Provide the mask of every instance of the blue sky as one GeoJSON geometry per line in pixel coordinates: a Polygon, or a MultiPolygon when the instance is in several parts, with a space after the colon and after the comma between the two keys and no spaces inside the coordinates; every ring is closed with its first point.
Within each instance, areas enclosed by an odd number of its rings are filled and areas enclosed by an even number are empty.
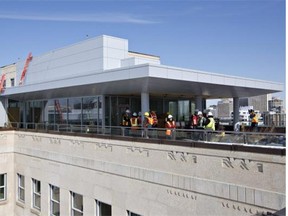
{"type": "MultiPolygon", "coordinates": [[[[136,0],[36,0],[32,1],[22,0],[0,0],[0,24],[1,28],[0,53],[0,67],[15,62],[19,59],[25,59],[30,51],[35,55],[40,55],[51,50],[84,40],[88,37],[93,37],[104,34],[129,39],[129,50],[157,55],[161,57],[162,64],[219,73],[285,83],[285,0],[136,0]]],[[[275,95],[284,99],[285,93],[275,95]]]]}

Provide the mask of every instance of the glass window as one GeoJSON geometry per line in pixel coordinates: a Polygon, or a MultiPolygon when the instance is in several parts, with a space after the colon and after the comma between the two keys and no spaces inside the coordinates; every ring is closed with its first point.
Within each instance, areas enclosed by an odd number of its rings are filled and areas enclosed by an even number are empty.
{"type": "Polygon", "coordinates": [[[111,205],[101,202],[96,200],[96,216],[111,216],[112,214],[112,210],[111,205]]]}
{"type": "Polygon", "coordinates": [[[134,213],[130,211],[127,211],[127,216],[142,216],[140,214],[134,213]]]}
{"type": "Polygon", "coordinates": [[[7,174],[0,174],[0,201],[6,200],[6,196],[7,184],[7,179],[6,181],[7,174]]]}
{"type": "Polygon", "coordinates": [[[69,98],[68,101],[68,110],[69,110],[68,114],[68,118],[69,124],[74,124],[81,125],[81,118],[82,110],[81,112],[82,106],[82,99],[80,98],[69,98]]]}
{"type": "Polygon", "coordinates": [[[23,175],[19,174],[17,174],[18,180],[18,194],[17,196],[19,201],[24,202],[25,202],[25,177],[23,175]]]}
{"type": "Polygon", "coordinates": [[[13,78],[10,79],[11,83],[11,87],[15,86],[15,79],[13,78]]]}
{"type": "Polygon", "coordinates": [[[59,216],[60,214],[60,191],[59,187],[52,185],[50,185],[50,215],[53,216],[59,216]]]}
{"type": "Polygon", "coordinates": [[[33,190],[33,201],[32,199],[33,203],[32,204],[33,208],[35,208],[39,210],[41,209],[41,182],[35,179],[32,179],[33,188],[32,192],[33,190]]]}
{"type": "Polygon", "coordinates": [[[83,196],[79,194],[72,192],[71,193],[71,215],[74,216],[82,216],[83,214],[83,196]]]}
{"type": "Polygon", "coordinates": [[[83,125],[96,125],[99,123],[98,120],[98,97],[86,97],[84,98],[83,99],[83,125]]]}
{"type": "Polygon", "coordinates": [[[58,124],[66,124],[67,122],[67,115],[68,117],[69,110],[67,106],[67,99],[65,98],[63,99],[56,99],[54,100],[55,116],[55,123],[58,124]]]}

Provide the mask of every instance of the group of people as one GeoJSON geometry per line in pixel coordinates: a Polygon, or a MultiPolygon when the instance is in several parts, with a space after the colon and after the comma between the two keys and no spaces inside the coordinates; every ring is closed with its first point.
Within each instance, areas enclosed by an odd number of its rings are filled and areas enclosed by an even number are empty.
{"type": "Polygon", "coordinates": [[[204,114],[200,111],[195,111],[195,112],[191,117],[191,121],[190,128],[195,129],[203,129],[215,131],[215,123],[216,123],[214,118],[212,112],[209,111],[207,114],[205,112],[204,114]]]}
{"type": "MultiPolygon", "coordinates": [[[[127,108],[125,112],[122,116],[121,125],[125,127],[131,127],[131,130],[135,129],[139,129],[141,127],[146,128],[146,133],[149,133],[147,132],[149,128],[156,128],[159,126],[158,123],[158,119],[157,115],[155,111],[145,112],[143,118],[143,120],[140,111],[139,113],[135,112],[131,115],[131,111],[127,108]]],[[[215,131],[215,121],[212,112],[204,113],[204,114],[200,111],[196,111],[191,117],[191,123],[190,128],[193,129],[202,129],[215,131]]],[[[164,123],[165,124],[160,126],[166,128],[165,132],[166,136],[168,139],[173,138],[175,129],[176,127],[176,123],[172,115],[168,113],[166,113],[164,123]]],[[[142,134],[142,136],[148,136],[142,134]]]]}
{"type": "MultiPolygon", "coordinates": [[[[121,125],[122,126],[127,127],[131,127],[131,131],[136,130],[142,127],[147,130],[144,130],[145,134],[141,134],[149,139],[148,134],[148,129],[151,128],[157,128],[158,126],[158,119],[157,115],[155,111],[145,112],[142,120],[142,116],[140,112],[139,113],[133,112],[132,117],[129,109],[126,109],[122,116],[121,125]],[[143,125],[142,123],[143,120],[143,125]]],[[[176,128],[176,124],[171,114],[167,114],[167,116],[165,119],[165,128],[167,128],[166,132],[166,136],[172,138],[172,130],[176,128]]]]}

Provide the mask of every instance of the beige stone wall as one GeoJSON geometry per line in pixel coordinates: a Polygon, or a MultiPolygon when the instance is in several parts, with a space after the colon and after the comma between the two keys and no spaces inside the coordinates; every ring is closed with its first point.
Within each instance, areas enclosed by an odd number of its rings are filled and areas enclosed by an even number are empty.
{"type": "Polygon", "coordinates": [[[61,188],[61,215],[70,215],[70,191],[82,194],[84,198],[84,215],[95,215],[96,200],[112,205],[112,216],[125,215],[127,210],[143,215],[229,215],[252,215],[258,212],[267,211],[273,212],[285,207],[285,157],[276,155],[263,154],[200,148],[194,148],[94,138],[88,138],[40,133],[18,132],[0,132],[0,136],[6,136],[6,144],[0,143],[1,153],[6,154],[9,159],[9,166],[1,166],[3,172],[8,172],[11,177],[8,190],[10,195],[9,199],[0,208],[11,211],[13,205],[15,215],[36,215],[40,213],[31,208],[31,178],[41,180],[41,215],[49,215],[49,183],[61,188]],[[25,176],[25,186],[26,192],[25,205],[16,201],[15,192],[16,184],[15,179],[18,172],[25,176]]]}

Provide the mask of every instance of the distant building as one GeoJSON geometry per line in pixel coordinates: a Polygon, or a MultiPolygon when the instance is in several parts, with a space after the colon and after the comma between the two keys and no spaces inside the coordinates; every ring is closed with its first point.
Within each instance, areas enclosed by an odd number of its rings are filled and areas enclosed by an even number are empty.
{"type": "Polygon", "coordinates": [[[16,63],[0,67],[0,73],[1,75],[4,74],[6,75],[6,79],[4,85],[4,87],[11,87],[15,86],[16,70],[16,64],[14,64],[16,63]]]}
{"type": "Polygon", "coordinates": [[[239,101],[240,106],[244,107],[247,106],[253,106],[253,109],[258,110],[262,113],[263,112],[268,111],[268,102],[271,98],[271,94],[264,94],[266,95],[254,96],[255,97],[240,98],[239,101]]]}
{"type": "Polygon", "coordinates": [[[232,111],[233,113],[233,103],[232,99],[224,99],[220,101],[219,101],[217,105],[217,110],[218,118],[230,118],[231,116],[232,111]]]}
{"type": "Polygon", "coordinates": [[[275,97],[272,97],[272,99],[268,101],[268,110],[270,111],[274,111],[276,113],[283,113],[284,111],[284,107],[283,100],[280,99],[275,97]]]}

